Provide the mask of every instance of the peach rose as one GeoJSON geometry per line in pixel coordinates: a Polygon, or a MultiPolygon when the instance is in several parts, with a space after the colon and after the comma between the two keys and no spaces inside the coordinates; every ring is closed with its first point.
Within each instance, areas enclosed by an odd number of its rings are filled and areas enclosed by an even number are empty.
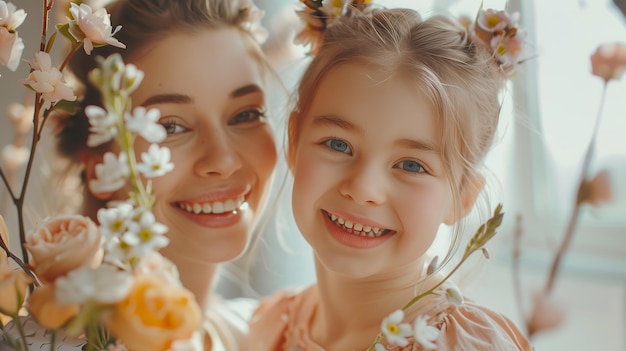
{"type": "Polygon", "coordinates": [[[40,225],[27,235],[25,246],[34,259],[32,263],[39,278],[45,282],[53,282],[57,277],[67,274],[68,272],[84,265],[92,265],[96,266],[102,261],[101,236],[97,227],[93,221],[86,217],[79,215],[65,215],[52,218],[39,224],[40,225]]]}
{"type": "Polygon", "coordinates": [[[168,280],[156,275],[146,274],[137,276],[130,292],[126,298],[114,307],[113,313],[107,324],[108,330],[130,350],[137,351],[165,351],[171,348],[174,342],[178,340],[188,340],[200,328],[201,318],[200,309],[193,295],[188,290],[171,284],[168,280]]]}
{"type": "Polygon", "coordinates": [[[53,285],[47,284],[48,285],[41,286],[34,290],[28,300],[28,310],[34,317],[39,324],[44,327],[50,329],[56,329],[62,326],[72,318],[78,314],[79,310],[79,305],[75,304],[61,305],[55,302],[55,289],[53,285]]]}
{"type": "Polygon", "coordinates": [[[32,281],[28,275],[23,270],[14,268],[10,264],[7,258],[0,258],[0,313],[10,316],[16,315],[24,302],[28,287],[32,281]]]}

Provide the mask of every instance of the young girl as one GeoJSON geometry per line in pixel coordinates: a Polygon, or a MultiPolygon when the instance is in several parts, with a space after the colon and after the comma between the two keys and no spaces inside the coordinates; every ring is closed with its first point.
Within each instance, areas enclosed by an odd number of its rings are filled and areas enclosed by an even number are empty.
{"type": "Polygon", "coordinates": [[[297,294],[282,291],[262,302],[251,322],[250,347],[256,350],[321,351],[367,350],[384,327],[390,335],[403,336],[399,339],[385,338],[375,350],[530,350],[529,343],[510,320],[498,313],[453,294],[458,289],[450,281],[406,310],[401,321],[393,312],[401,308],[416,295],[435,285],[442,276],[426,279],[428,262],[427,253],[441,225],[455,226],[457,236],[465,215],[472,209],[485,181],[478,170],[491,144],[497,127],[500,103],[498,95],[504,80],[502,69],[488,50],[455,21],[437,16],[423,20],[416,11],[405,9],[367,9],[360,11],[355,8],[329,25],[310,65],[301,79],[296,106],[290,117],[288,161],[294,178],[292,205],[296,224],[314,251],[317,284],[297,294]],[[407,325],[415,328],[414,335],[406,331],[407,325]]]}
{"type": "MultiPolygon", "coordinates": [[[[90,57],[79,51],[73,58],[69,67],[84,87],[82,106],[99,105],[100,93],[87,79],[88,72],[95,67],[97,56],[107,57],[114,52],[121,54],[125,63],[135,64],[145,75],[140,87],[131,95],[134,105],[160,109],[160,122],[169,134],[162,144],[170,149],[174,170],[152,181],[157,203],[153,209],[157,221],[168,226],[169,245],[161,252],[177,265],[183,285],[193,293],[205,312],[206,350],[237,350],[241,335],[247,333],[247,320],[255,305],[249,302],[229,303],[221,301],[213,291],[220,263],[234,259],[244,252],[264,208],[277,155],[273,133],[266,115],[265,93],[267,68],[259,44],[254,40],[250,2],[226,0],[119,0],[108,6],[112,24],[123,26],[115,37],[127,46],[125,50],[109,46],[94,49],[90,57]]],[[[109,201],[126,198],[127,188],[114,194],[92,192],[86,183],[94,177],[95,165],[102,162],[103,155],[110,145],[92,149],[87,148],[88,122],[82,110],[78,114],[65,120],[58,142],[60,152],[84,170],[85,189],[84,212],[95,219],[95,212],[109,201]]],[[[148,143],[136,145],[136,152],[146,151],[148,143]]]]}

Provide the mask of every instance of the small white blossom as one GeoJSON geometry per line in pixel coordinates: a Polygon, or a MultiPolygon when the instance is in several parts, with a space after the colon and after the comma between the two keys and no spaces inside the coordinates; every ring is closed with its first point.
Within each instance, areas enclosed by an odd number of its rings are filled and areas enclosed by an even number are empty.
{"type": "Polygon", "coordinates": [[[89,186],[92,191],[96,193],[104,193],[119,190],[125,185],[129,174],[129,168],[127,162],[127,155],[124,153],[120,153],[119,158],[110,152],[104,154],[103,163],[95,165],[96,178],[90,181],[89,186]]]}
{"type": "Polygon", "coordinates": [[[19,65],[20,61],[24,48],[24,44],[22,39],[18,36],[17,32],[12,32],[4,27],[0,27],[0,65],[6,65],[10,70],[15,71],[19,65]]]}
{"type": "Polygon", "coordinates": [[[404,312],[401,310],[397,310],[391,314],[383,320],[381,327],[383,333],[389,344],[394,344],[403,347],[408,345],[408,341],[407,338],[411,336],[412,333],[410,325],[406,323],[401,323],[404,317],[404,312]]]}
{"type": "Polygon", "coordinates": [[[112,208],[102,208],[98,211],[97,216],[101,233],[106,238],[122,235],[126,231],[128,224],[126,223],[130,220],[133,213],[133,206],[129,204],[124,203],[112,208]]]}
{"type": "Polygon", "coordinates": [[[2,163],[8,171],[17,171],[21,167],[27,163],[30,154],[30,150],[28,148],[15,146],[14,144],[7,144],[2,151],[2,163]]]}
{"type": "Polygon", "coordinates": [[[84,266],[72,271],[65,276],[58,277],[55,282],[56,290],[56,299],[59,304],[82,304],[88,302],[98,302],[108,304],[116,303],[126,297],[131,287],[133,280],[132,275],[128,272],[120,270],[116,267],[104,264],[95,269],[84,266]]]}
{"type": "Polygon", "coordinates": [[[169,240],[163,235],[168,231],[168,227],[156,221],[154,214],[148,210],[143,210],[139,209],[140,213],[138,219],[128,224],[128,231],[122,236],[122,240],[132,245],[141,245],[139,255],[142,256],[150,251],[164,247],[168,244],[169,240]]]}
{"type": "Polygon", "coordinates": [[[121,48],[125,48],[126,46],[113,37],[121,28],[121,26],[117,26],[114,31],[111,25],[110,17],[105,8],[100,8],[94,12],[90,6],[84,3],[79,5],[71,2],[70,12],[73,18],[70,21],[69,33],[78,41],[84,41],[84,50],[89,55],[93,49],[94,45],[101,46],[106,44],[121,48]]]}
{"type": "Polygon", "coordinates": [[[436,341],[440,334],[440,330],[433,326],[427,325],[427,316],[420,316],[415,320],[414,327],[414,335],[415,341],[421,345],[423,349],[429,350],[437,348],[433,341],[436,341]]]}
{"type": "Polygon", "coordinates": [[[167,134],[165,129],[162,125],[157,123],[160,117],[160,111],[155,108],[148,110],[144,107],[140,106],[134,109],[132,114],[128,113],[125,116],[126,125],[129,130],[140,135],[149,142],[154,143],[158,143],[162,141],[166,138],[167,134]]]}
{"type": "Polygon", "coordinates": [[[25,106],[19,103],[14,102],[7,105],[7,113],[9,118],[14,125],[17,133],[21,134],[25,134],[29,132],[33,125],[33,120],[34,106],[30,105],[29,106],[25,106]]]}
{"type": "Polygon", "coordinates": [[[137,165],[137,169],[146,177],[151,178],[161,176],[169,172],[174,168],[174,164],[170,162],[170,150],[166,147],[160,147],[156,144],[152,144],[149,148],[147,153],[142,153],[141,158],[143,162],[137,165]]]}
{"type": "Polygon", "coordinates": [[[24,21],[27,15],[23,9],[17,10],[14,4],[0,0],[0,27],[4,27],[11,31],[15,31],[24,21]]]}
{"type": "Polygon", "coordinates": [[[445,291],[445,295],[448,302],[456,306],[460,306],[464,303],[464,299],[460,291],[459,290],[456,286],[448,287],[445,291]]]}
{"type": "Polygon", "coordinates": [[[373,346],[375,347],[375,351],[386,351],[385,347],[382,344],[378,343],[377,343],[373,346]]]}
{"type": "Polygon", "coordinates": [[[133,64],[125,64],[124,71],[122,77],[122,81],[120,85],[120,89],[124,91],[128,94],[132,93],[139,85],[143,79],[144,75],[144,72],[140,70],[133,64]]]}
{"type": "Polygon", "coordinates": [[[50,55],[44,51],[40,51],[35,54],[34,58],[30,63],[32,71],[23,83],[29,86],[38,93],[42,93],[42,98],[48,104],[62,100],[73,101],[77,99],[70,87],[66,85],[62,74],[58,68],[52,66],[50,55]]]}
{"type": "Polygon", "coordinates": [[[117,117],[113,114],[108,113],[107,110],[95,105],[90,105],[85,108],[85,113],[88,118],[90,125],[90,134],[87,141],[87,145],[91,147],[95,147],[110,141],[118,134],[117,121],[117,117]]]}

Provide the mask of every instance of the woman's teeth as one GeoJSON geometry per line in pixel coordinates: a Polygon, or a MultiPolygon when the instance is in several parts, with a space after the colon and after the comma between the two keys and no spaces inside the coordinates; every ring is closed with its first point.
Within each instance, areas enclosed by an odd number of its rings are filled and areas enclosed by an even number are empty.
{"type": "Polygon", "coordinates": [[[341,217],[328,213],[328,218],[334,223],[349,233],[366,237],[379,237],[386,234],[391,230],[388,229],[383,229],[369,226],[358,223],[354,223],[341,217]]]}
{"type": "Polygon", "coordinates": [[[198,203],[182,203],[178,202],[177,205],[180,208],[188,212],[196,214],[219,214],[233,211],[240,208],[244,202],[244,196],[241,196],[234,199],[230,199],[223,201],[208,202],[198,203]]]}

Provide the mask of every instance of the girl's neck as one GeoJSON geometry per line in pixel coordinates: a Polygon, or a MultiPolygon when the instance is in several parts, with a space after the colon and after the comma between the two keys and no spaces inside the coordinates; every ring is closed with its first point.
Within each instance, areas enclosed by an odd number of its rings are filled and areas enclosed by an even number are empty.
{"type": "Polygon", "coordinates": [[[166,247],[160,251],[166,257],[175,264],[178,270],[181,282],[183,286],[194,294],[199,305],[203,312],[209,307],[208,302],[216,281],[218,270],[218,264],[210,263],[191,259],[188,255],[182,254],[166,247]]]}
{"type": "Polygon", "coordinates": [[[394,311],[401,308],[416,294],[416,283],[424,274],[421,263],[415,263],[378,276],[359,279],[350,279],[327,270],[316,258],[317,283],[319,291],[319,305],[311,327],[311,337],[326,350],[353,350],[362,351],[372,344],[376,336],[380,332],[381,324],[384,318],[394,311]]]}

